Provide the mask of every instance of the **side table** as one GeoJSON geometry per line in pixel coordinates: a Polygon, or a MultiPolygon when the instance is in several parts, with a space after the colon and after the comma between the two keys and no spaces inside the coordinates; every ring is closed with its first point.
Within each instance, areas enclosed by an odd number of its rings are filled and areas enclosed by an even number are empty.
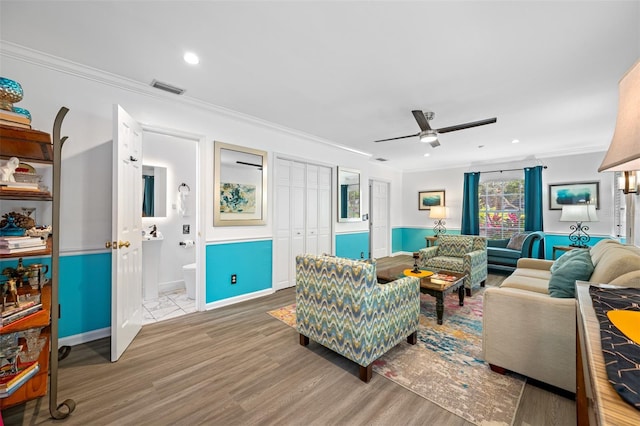
{"type": "Polygon", "coordinates": [[[425,236],[426,247],[430,247],[435,246],[437,241],[437,237],[435,236],[425,236]]]}
{"type": "MultiPolygon", "coordinates": [[[[557,259],[556,254],[558,252],[565,252],[570,251],[576,249],[583,249],[585,248],[570,246],[558,245],[554,245],[552,251],[552,260],[556,260],[557,259]]],[[[590,247],[584,247],[587,249],[590,247]]]]}

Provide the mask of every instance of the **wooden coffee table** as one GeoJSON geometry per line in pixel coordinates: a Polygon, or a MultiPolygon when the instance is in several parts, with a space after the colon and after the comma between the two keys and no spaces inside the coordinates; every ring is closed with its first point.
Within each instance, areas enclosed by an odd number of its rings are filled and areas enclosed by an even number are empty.
{"type": "MultiPolygon", "coordinates": [[[[448,281],[440,279],[435,274],[428,277],[420,278],[420,291],[425,294],[428,294],[436,298],[436,304],[437,324],[443,324],[444,302],[444,297],[448,294],[456,290],[458,291],[459,301],[459,306],[464,306],[464,302],[465,290],[463,286],[465,275],[460,273],[448,271],[439,271],[438,273],[454,277],[454,281],[448,281]]],[[[377,278],[380,283],[387,283],[406,276],[403,272],[407,269],[412,269],[414,266],[393,266],[395,267],[384,268],[377,270],[377,278]]]]}

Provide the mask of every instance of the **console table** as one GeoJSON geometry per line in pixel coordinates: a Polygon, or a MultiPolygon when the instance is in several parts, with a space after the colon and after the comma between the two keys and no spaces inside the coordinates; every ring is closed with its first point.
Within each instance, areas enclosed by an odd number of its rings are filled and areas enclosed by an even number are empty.
{"type": "Polygon", "coordinates": [[[576,343],[577,349],[576,382],[576,397],[577,425],[640,425],[640,412],[624,401],[620,397],[608,381],[601,346],[599,321],[596,317],[589,292],[589,283],[578,281],[576,285],[577,312],[577,328],[576,343]]]}

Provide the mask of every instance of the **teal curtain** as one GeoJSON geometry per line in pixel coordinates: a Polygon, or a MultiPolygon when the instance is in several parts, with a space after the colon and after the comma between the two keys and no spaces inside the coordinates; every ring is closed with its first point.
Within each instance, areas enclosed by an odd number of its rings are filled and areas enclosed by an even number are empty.
{"type": "Polygon", "coordinates": [[[144,217],[154,217],[154,208],[153,210],[154,202],[154,176],[147,175],[143,175],[143,204],[142,208],[144,217]]]}
{"type": "Polygon", "coordinates": [[[535,167],[524,168],[524,199],[525,221],[525,231],[543,231],[542,174],[543,166],[537,166],[535,167]]]}
{"type": "Polygon", "coordinates": [[[479,204],[478,189],[480,177],[480,173],[477,172],[464,173],[464,183],[463,198],[462,217],[461,234],[466,235],[479,235],[479,204]]]}
{"type": "Polygon", "coordinates": [[[348,185],[344,184],[340,185],[341,192],[340,190],[341,203],[340,205],[341,209],[340,214],[340,218],[348,218],[348,202],[349,204],[348,195],[348,185]]]}

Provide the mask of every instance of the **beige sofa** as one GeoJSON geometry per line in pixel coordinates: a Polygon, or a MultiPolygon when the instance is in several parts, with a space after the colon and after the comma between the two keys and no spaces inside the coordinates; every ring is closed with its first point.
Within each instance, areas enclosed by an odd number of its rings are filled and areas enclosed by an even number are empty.
{"type": "MultiPolygon", "coordinates": [[[[551,275],[550,268],[554,261],[534,259],[520,259],[514,272],[506,278],[500,287],[487,288],[484,294],[483,323],[483,357],[494,371],[502,372],[506,369],[571,392],[575,392],[576,350],[576,321],[575,298],[554,298],[549,295],[548,286],[551,275]]],[[[606,283],[640,288],[640,248],[621,244],[614,240],[602,240],[589,249],[594,269],[589,281],[593,283],[606,283]]]]}

